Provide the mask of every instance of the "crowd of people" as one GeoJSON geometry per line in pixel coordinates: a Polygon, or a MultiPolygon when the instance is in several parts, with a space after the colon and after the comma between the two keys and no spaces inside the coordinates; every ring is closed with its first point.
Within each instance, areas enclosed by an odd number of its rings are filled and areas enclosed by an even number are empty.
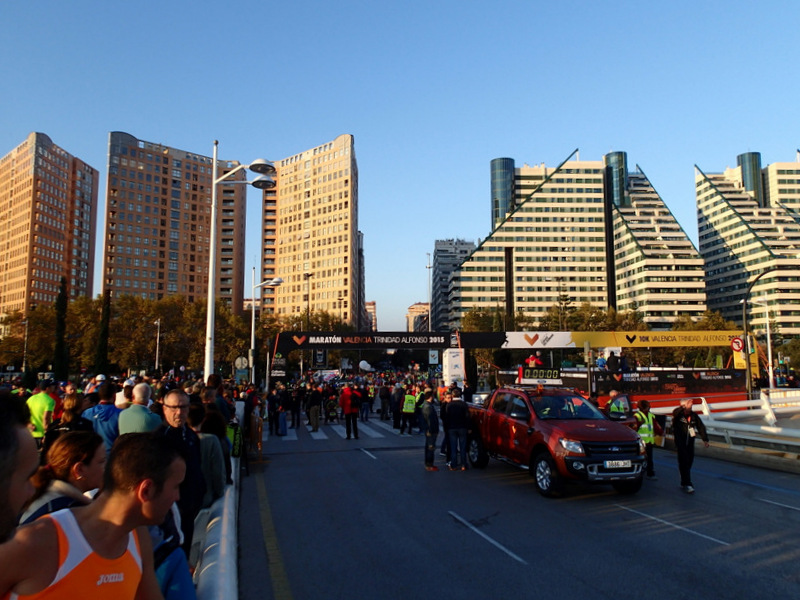
{"type": "MultiPolygon", "coordinates": [[[[435,382],[412,372],[386,372],[319,380],[310,375],[288,384],[277,382],[264,397],[252,386],[237,386],[212,374],[207,381],[135,377],[116,382],[100,374],[80,384],[43,379],[35,390],[0,386],[0,594],[14,593],[19,597],[73,595],[84,586],[91,586],[93,597],[190,599],[196,597],[189,562],[196,515],[222,496],[231,479],[231,442],[228,429],[235,420],[234,401],[244,400],[246,429],[253,411],[267,419],[270,433],[279,436],[304,425],[318,432],[321,423],[344,423],[347,439],[359,439],[358,426],[374,418],[390,422],[401,436],[424,435],[424,468],[434,472],[437,447],[449,470],[467,471],[467,444],[470,427],[468,407],[473,392],[468,383],[435,386],[435,382]]],[[[691,476],[695,437],[709,443],[702,421],[687,400],[673,413],[673,427],[683,490],[694,492],[691,476]]],[[[648,451],[648,478],[655,478],[651,453],[655,434],[660,433],[646,402],[642,402],[634,418],[648,451]]]]}
{"type": "Polygon", "coordinates": [[[253,386],[235,386],[212,374],[207,381],[135,377],[116,381],[101,374],[79,383],[42,380],[34,390],[25,390],[18,380],[0,388],[0,488],[0,577],[0,597],[10,592],[20,597],[72,597],[90,589],[92,597],[120,599],[138,597],[182,600],[196,598],[189,561],[196,515],[222,496],[231,480],[231,444],[228,427],[237,428],[233,402],[244,399],[247,414],[259,405],[259,396],[253,386]]]}

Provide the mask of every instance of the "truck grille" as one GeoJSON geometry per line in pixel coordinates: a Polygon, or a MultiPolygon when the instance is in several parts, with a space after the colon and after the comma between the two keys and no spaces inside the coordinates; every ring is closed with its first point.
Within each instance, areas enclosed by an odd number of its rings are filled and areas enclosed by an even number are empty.
{"type": "Polygon", "coordinates": [[[583,447],[587,457],[598,456],[603,456],[605,457],[638,455],[639,451],[639,446],[637,442],[582,442],[583,447]]]}

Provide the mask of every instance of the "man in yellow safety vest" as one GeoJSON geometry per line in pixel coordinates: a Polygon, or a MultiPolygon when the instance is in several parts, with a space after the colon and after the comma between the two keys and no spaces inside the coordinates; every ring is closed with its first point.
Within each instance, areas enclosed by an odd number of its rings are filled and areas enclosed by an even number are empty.
{"type": "Polygon", "coordinates": [[[648,480],[656,480],[653,463],[653,450],[656,434],[661,434],[661,428],[654,416],[650,411],[650,402],[642,399],[639,403],[639,408],[634,415],[635,419],[634,428],[639,434],[645,444],[647,459],[647,470],[646,475],[648,480]]]}

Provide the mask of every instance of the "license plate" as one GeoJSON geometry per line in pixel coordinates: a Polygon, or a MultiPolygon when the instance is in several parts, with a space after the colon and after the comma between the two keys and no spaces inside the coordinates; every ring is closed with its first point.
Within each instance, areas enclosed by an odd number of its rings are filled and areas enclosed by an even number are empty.
{"type": "Polygon", "coordinates": [[[604,462],[604,466],[611,469],[616,468],[627,468],[631,467],[631,460],[610,460],[604,462]]]}

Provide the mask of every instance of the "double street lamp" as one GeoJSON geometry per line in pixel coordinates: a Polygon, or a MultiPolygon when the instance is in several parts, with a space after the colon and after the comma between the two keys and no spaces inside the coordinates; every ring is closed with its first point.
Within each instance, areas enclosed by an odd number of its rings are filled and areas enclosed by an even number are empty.
{"type": "Polygon", "coordinates": [[[269,175],[276,173],[274,165],[270,162],[263,159],[257,159],[248,165],[243,163],[221,176],[218,175],[218,141],[214,140],[212,167],[210,234],[207,305],[206,342],[205,347],[204,376],[206,380],[210,374],[214,372],[214,340],[217,256],[218,211],[217,188],[218,184],[242,170],[248,169],[259,176],[254,181],[241,180],[229,181],[228,184],[249,184],[260,190],[275,188],[276,183],[269,175]]]}
{"type": "MultiPolygon", "coordinates": [[[[781,270],[786,270],[786,267],[775,266],[766,269],[757,275],[749,284],[742,302],[742,318],[744,335],[745,351],[745,363],[746,381],[748,400],[752,395],[752,377],[750,359],[750,346],[749,331],[747,319],[747,309],[748,299],[755,284],[766,274],[781,270]]],[[[770,385],[772,385],[771,347],[770,349],[770,385]]],[[[767,328],[768,326],[769,317],[767,311],[767,328]]],[[[771,340],[768,339],[768,345],[771,345],[771,340]]],[[[766,307],[766,295],[764,301],[766,307]]]]}
{"type": "Polygon", "coordinates": [[[253,266],[252,275],[251,317],[251,336],[249,356],[250,376],[250,382],[255,384],[255,364],[256,360],[255,335],[255,296],[257,288],[266,287],[278,287],[283,283],[283,279],[279,277],[264,281],[256,286],[255,280],[256,270],[253,266]]]}

